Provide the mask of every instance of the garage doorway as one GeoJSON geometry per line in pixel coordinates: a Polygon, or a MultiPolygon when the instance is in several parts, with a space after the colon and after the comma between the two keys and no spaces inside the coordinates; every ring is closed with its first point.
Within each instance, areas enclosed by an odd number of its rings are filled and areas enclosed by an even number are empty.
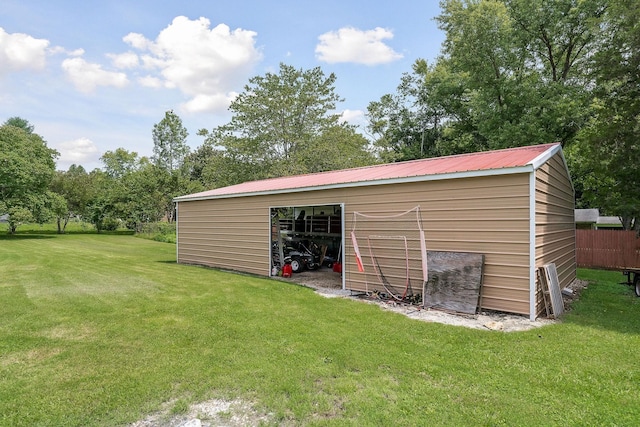
{"type": "Polygon", "coordinates": [[[342,272],[344,239],[344,213],[343,204],[330,204],[328,205],[279,206],[270,208],[270,220],[271,234],[270,238],[271,256],[271,276],[283,276],[284,265],[290,265],[292,272],[292,276],[295,281],[304,284],[344,289],[344,276],[342,272]]]}

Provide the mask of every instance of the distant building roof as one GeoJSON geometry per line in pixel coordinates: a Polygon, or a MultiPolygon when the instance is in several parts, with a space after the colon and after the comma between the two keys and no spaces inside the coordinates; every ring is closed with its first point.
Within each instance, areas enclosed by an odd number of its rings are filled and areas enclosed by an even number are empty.
{"type": "Polygon", "coordinates": [[[622,223],[619,217],[617,216],[599,216],[597,220],[597,223],[598,227],[602,227],[606,226],[611,227],[622,227],[622,223]]]}
{"type": "Polygon", "coordinates": [[[595,208],[591,209],[575,209],[575,220],[576,224],[590,224],[596,228],[610,227],[617,228],[622,228],[622,222],[618,216],[600,216],[599,209],[595,208]]]}
{"type": "Polygon", "coordinates": [[[589,223],[593,224],[597,223],[599,216],[599,209],[575,209],[575,223],[589,223]]]}
{"type": "Polygon", "coordinates": [[[559,144],[543,144],[539,145],[441,157],[401,162],[310,174],[283,177],[254,181],[178,197],[173,200],[178,202],[183,201],[268,194],[275,193],[294,192],[368,185],[429,180],[533,171],[562,149],[559,144]]]}

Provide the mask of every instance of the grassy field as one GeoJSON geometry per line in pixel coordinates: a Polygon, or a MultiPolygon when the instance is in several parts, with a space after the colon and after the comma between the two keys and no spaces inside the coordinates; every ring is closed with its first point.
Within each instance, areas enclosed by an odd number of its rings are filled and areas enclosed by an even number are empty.
{"type": "Polygon", "coordinates": [[[344,299],[326,299],[305,288],[278,281],[176,264],[174,245],[121,235],[73,234],[19,234],[15,236],[0,235],[0,426],[108,426],[129,424],[173,401],[172,411],[181,412],[188,404],[212,398],[239,398],[254,403],[260,411],[273,413],[276,424],[303,425],[500,426],[638,425],[640,418],[640,300],[623,284],[620,272],[580,271],[580,277],[593,282],[561,323],[526,332],[506,333],[419,322],[360,302],[344,299]]]}

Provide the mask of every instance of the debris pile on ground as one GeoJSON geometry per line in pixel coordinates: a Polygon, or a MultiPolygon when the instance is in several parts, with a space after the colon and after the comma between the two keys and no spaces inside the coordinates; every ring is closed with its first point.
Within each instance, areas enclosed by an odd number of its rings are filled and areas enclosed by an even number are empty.
{"type": "MultiPolygon", "coordinates": [[[[308,275],[302,274],[294,276],[296,282],[313,289],[321,295],[329,298],[338,297],[350,298],[365,302],[379,305],[382,309],[400,313],[417,320],[440,323],[478,329],[509,332],[529,330],[551,324],[556,323],[555,319],[538,318],[533,322],[526,316],[490,311],[484,311],[475,315],[468,315],[457,313],[453,313],[432,309],[426,309],[414,304],[407,304],[391,300],[376,298],[374,293],[365,297],[340,288],[338,283],[333,275],[315,271],[308,275]]],[[[587,287],[588,282],[576,279],[563,291],[563,300],[566,311],[570,310],[571,304],[578,299],[582,290],[587,287]]]]}
{"type": "Polygon", "coordinates": [[[580,296],[582,291],[587,288],[589,282],[579,279],[575,279],[571,284],[562,290],[562,295],[564,306],[566,311],[570,310],[573,302],[577,300],[580,296]]]}
{"type": "Polygon", "coordinates": [[[557,320],[539,318],[534,321],[529,320],[529,318],[524,316],[499,312],[485,311],[475,315],[453,313],[432,309],[425,309],[418,306],[382,300],[375,300],[358,298],[359,300],[379,305],[382,309],[392,311],[406,316],[413,319],[428,322],[435,322],[450,325],[461,326],[475,329],[501,331],[506,332],[522,331],[536,328],[555,323],[557,320]]]}

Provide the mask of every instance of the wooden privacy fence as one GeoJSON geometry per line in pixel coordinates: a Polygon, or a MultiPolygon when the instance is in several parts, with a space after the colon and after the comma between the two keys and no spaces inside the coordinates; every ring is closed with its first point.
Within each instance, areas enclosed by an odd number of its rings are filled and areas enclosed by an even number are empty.
{"type": "Polygon", "coordinates": [[[578,267],[597,268],[622,270],[631,269],[640,269],[640,238],[638,238],[635,231],[609,230],[586,230],[578,229],[576,232],[576,254],[578,267]]]}

